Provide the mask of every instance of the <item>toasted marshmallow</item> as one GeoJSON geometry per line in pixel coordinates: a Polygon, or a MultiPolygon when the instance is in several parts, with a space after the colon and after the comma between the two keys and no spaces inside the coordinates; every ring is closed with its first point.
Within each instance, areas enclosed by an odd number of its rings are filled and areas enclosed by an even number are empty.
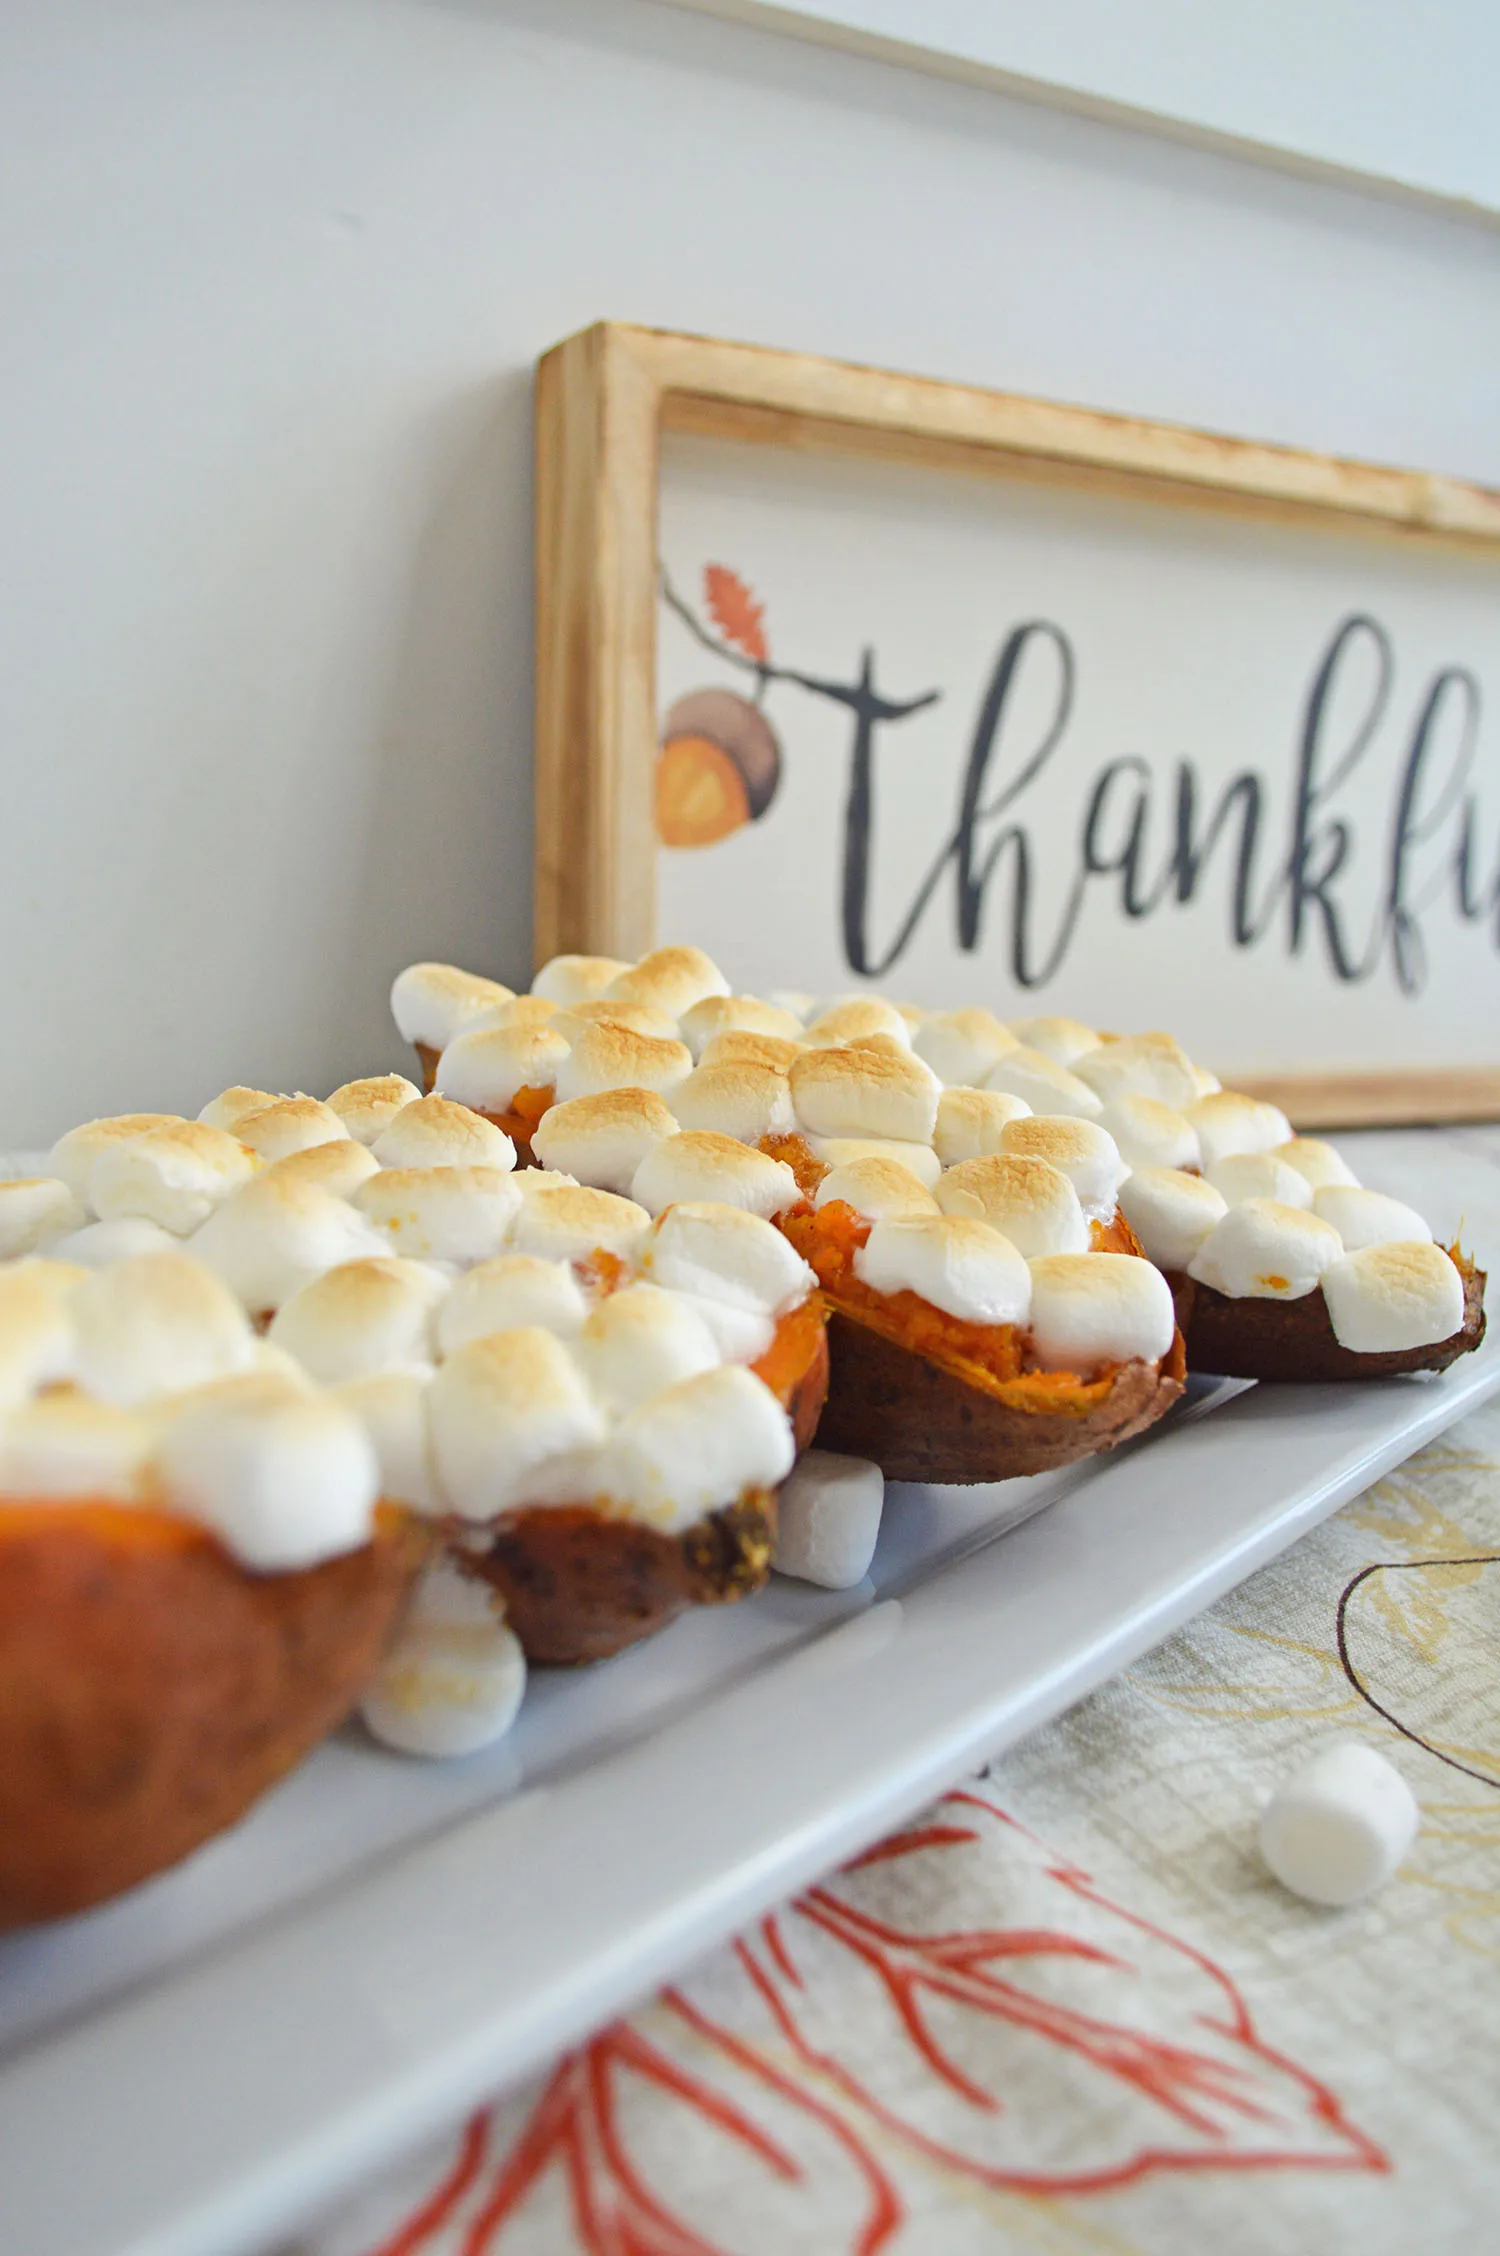
{"type": "Polygon", "coordinates": [[[435,1094],[415,1099],[394,1115],[373,1145],[374,1156],[380,1167],[405,1169],[441,1166],[487,1166],[508,1173],[516,1164],[516,1148],[509,1135],[480,1114],[446,1096],[435,1094]]]}
{"type": "Polygon", "coordinates": [[[75,1338],[71,1304],[87,1273],[74,1265],[58,1260],[28,1258],[0,1269],[0,1410],[24,1402],[34,1391],[70,1376],[73,1367],[75,1338]]]}
{"type": "Polygon", "coordinates": [[[711,1041],[726,1032],[744,1031],[797,1042],[802,1036],[802,1022],[790,1012],[753,996],[708,996],[681,1014],[680,1034],[697,1060],[711,1041]]]}
{"type": "Polygon", "coordinates": [[[882,1139],[931,1144],[941,1087],[934,1072],[911,1052],[899,1055],[859,1049],[812,1049],[795,1059],[789,1074],[793,1106],[802,1127],[818,1137],[882,1139]]]}
{"type": "Polygon", "coordinates": [[[722,1359],[715,1338],[691,1299],[647,1283],[637,1283],[609,1295],[591,1312],[572,1349],[596,1397],[616,1416],[624,1415],[661,1390],[691,1376],[717,1367],[722,1359]]]}
{"type": "Polygon", "coordinates": [[[766,999],[777,1007],[785,1010],[804,1026],[815,1016],[819,1007],[819,997],[807,991],[791,989],[774,989],[769,992],[766,999]]]}
{"type": "Polygon", "coordinates": [[[774,1225],[738,1208],[711,1203],[685,1202],[671,1206],[656,1224],[641,1266],[656,1283],[755,1313],[777,1316],[800,1304],[815,1286],[814,1274],[774,1225]]]}
{"type": "Polygon", "coordinates": [[[1298,1299],[1315,1289],[1325,1271],[1343,1256],[1342,1241],[1330,1224],[1310,1213],[1267,1199],[1254,1199],[1230,1208],[1188,1264],[1189,1276],[1231,1298],[1298,1299]]]}
{"type": "Polygon", "coordinates": [[[710,1512],[736,1502],[746,1491],[773,1488],[791,1469],[796,1454],[789,1422],[776,1398],[760,1379],[740,1366],[728,1364],[684,1380],[644,1402],[623,1421],[604,1454],[610,1503],[665,1532],[680,1532],[710,1512]]]}
{"type": "Polygon", "coordinates": [[[930,1144],[879,1138],[810,1136],[805,1139],[814,1157],[828,1169],[836,1169],[864,1159],[878,1159],[902,1166],[929,1190],[934,1190],[942,1171],[941,1162],[930,1144]]]}
{"type": "Polygon", "coordinates": [[[1094,1376],[1102,1366],[1140,1360],[1155,1364],[1172,1346],[1175,1324],[1173,1297],[1162,1273],[1150,1263],[1131,1255],[1096,1253],[1045,1257],[1031,1262],[1031,1332],[1034,1353],[1041,1368],[1094,1376]]]}
{"type": "Polygon", "coordinates": [[[1185,1271],[1195,1254],[1229,1209],[1225,1197],[1201,1176],[1174,1169],[1147,1166],[1135,1169],[1118,1192],[1120,1209],[1150,1261],[1166,1271],[1185,1271]]]}
{"type": "Polygon", "coordinates": [[[1241,1154],[1267,1151],[1290,1140],[1290,1125],[1278,1108],[1231,1091],[1219,1091],[1186,1108],[1186,1115],[1198,1136],[1205,1173],[1221,1159],[1241,1154]]]}
{"type": "Polygon", "coordinates": [[[493,1027],[504,1028],[550,1024],[561,1015],[562,1006],[539,996],[523,994],[478,1013],[466,1022],[462,1031],[476,1031],[493,1027]]]}
{"type": "Polygon", "coordinates": [[[613,982],[633,967],[622,960],[608,957],[564,954],[552,957],[536,974],[531,988],[534,995],[563,1006],[587,1002],[602,997],[613,982]]]}
{"type": "Polygon", "coordinates": [[[316,1187],[339,1199],[349,1199],[379,1168],[379,1163],[371,1150],[350,1136],[326,1143],[306,1147],[272,1163],[264,1172],[283,1182],[295,1182],[316,1187]]]}
{"type": "Polygon", "coordinates": [[[391,991],[391,1011],[404,1041],[442,1051],[464,1025],[480,1013],[512,999],[514,991],[501,984],[469,973],[449,964],[420,963],[408,967],[397,976],[391,991]]]}
{"type": "Polygon", "coordinates": [[[1003,1133],[1011,1121],[1030,1116],[1030,1106],[1022,1099],[992,1090],[967,1087],[949,1087],[940,1097],[932,1145],[943,1169],[1001,1149],[1003,1133]]]}
{"type": "Polygon", "coordinates": [[[44,1252],[51,1258],[89,1268],[98,1268],[145,1252],[181,1250],[181,1240],[158,1225],[142,1218],[130,1218],[116,1221],[87,1223],[81,1228],[45,1241],[44,1252]]]}
{"type": "Polygon", "coordinates": [[[931,1192],[908,1167],[890,1159],[864,1157],[830,1170],[818,1185],[813,1202],[817,1209],[838,1200],[871,1221],[912,1214],[935,1214],[939,1211],[931,1192]]]}
{"type": "Polygon", "coordinates": [[[285,1100],[285,1093],[270,1092],[243,1085],[235,1085],[223,1091],[204,1106],[197,1117],[200,1122],[233,1134],[238,1120],[253,1112],[260,1111],[285,1100]]]}
{"type": "Polygon", "coordinates": [[[1195,1062],[1193,1068],[1195,1083],[1199,1099],[1221,1092],[1223,1085],[1219,1077],[1210,1070],[1195,1062]]]}
{"type": "Polygon", "coordinates": [[[221,1202],[250,1179],[259,1163],[247,1145],[225,1131],[200,1122],[181,1121],[114,1144],[100,1154],[89,1174],[88,1200],[102,1221],[141,1216],[175,1235],[187,1236],[201,1225],[221,1202]]]}
{"type": "Polygon", "coordinates": [[[527,1679],[524,1651],[514,1632],[497,1616],[461,1624],[433,1623],[412,1610],[358,1704],[361,1719],[375,1740],[401,1753],[428,1759],[451,1759],[474,1754],[498,1742],[512,1726],[523,1702],[527,1679]]]}
{"type": "Polygon", "coordinates": [[[969,1007],[925,1017],[912,1036],[912,1047],[945,1085],[979,1089],[1000,1057],[1020,1046],[1016,1036],[987,1009],[969,1007]]]}
{"type": "Polygon", "coordinates": [[[1310,1209],[1313,1204],[1313,1193],[1305,1178],[1296,1170],[1284,1165],[1273,1151],[1234,1154],[1210,1164],[1204,1171],[1206,1179],[1220,1191],[1230,1206],[1241,1204],[1250,1198],[1271,1199],[1295,1208],[1310,1209]]]}
{"type": "Polygon", "coordinates": [[[569,1054],[569,1044],[550,1024],[472,1029],[458,1033],[441,1053],[435,1074],[435,1092],[482,1113],[508,1113],[522,1088],[543,1089],[555,1087],[559,1071],[569,1054]]]}
{"type": "Polygon", "coordinates": [[[553,1029],[572,1045],[587,1028],[597,1024],[612,1024],[653,1039],[674,1040],[680,1039],[676,1019],[661,1010],[620,1000],[603,999],[557,1010],[551,1022],[553,1029]]]}
{"type": "Polygon", "coordinates": [[[903,1014],[896,1005],[879,996],[850,996],[835,1002],[807,1024],[801,1039],[812,1048],[829,1048],[862,1041],[870,1037],[885,1035],[903,1049],[911,1048],[911,1031],[903,1014]]]}
{"type": "Polygon", "coordinates": [[[728,1135],[743,1143],[754,1144],[766,1135],[788,1133],[796,1127],[789,1086],[784,1071],[750,1058],[718,1057],[700,1064],[672,1094],[671,1107],[682,1129],[728,1135]]]}
{"type": "Polygon", "coordinates": [[[1314,1191],[1311,1198],[1313,1213],[1336,1228],[1346,1252],[1351,1253],[1381,1244],[1432,1240],[1432,1229],[1415,1209],[1393,1198],[1357,1186],[1331,1185],[1314,1191]]]}
{"type": "Polygon", "coordinates": [[[1297,1136],[1285,1143],[1272,1147],[1277,1160],[1296,1169],[1316,1192],[1326,1187],[1357,1185],[1358,1178],[1334,1146],[1321,1139],[1297,1136]]]}
{"type": "Polygon", "coordinates": [[[233,1134],[267,1162],[274,1162],[299,1151],[348,1137],[350,1131],[337,1113],[317,1099],[298,1095],[240,1117],[233,1134]]]}
{"type": "Polygon", "coordinates": [[[705,952],[693,946],[670,945],[654,950],[614,978],[605,991],[605,998],[635,1002],[660,1009],[678,1021],[695,1004],[713,995],[729,995],[729,983],[705,952]]]}
{"type": "Polygon", "coordinates": [[[740,1030],[715,1036],[705,1047],[700,1062],[701,1067],[716,1067],[733,1062],[750,1063],[768,1068],[784,1079],[803,1046],[799,1042],[740,1030]]]}
{"type": "Polygon", "coordinates": [[[153,1113],[140,1113],[104,1117],[82,1124],[65,1133],[53,1147],[48,1160],[51,1173],[66,1182],[79,1200],[87,1200],[89,1180],[95,1161],[106,1148],[153,1129],[177,1124],[179,1116],[153,1113]]]}
{"type": "Polygon", "coordinates": [[[211,1529],[238,1561],[259,1572],[296,1571],[361,1547],[372,1538],[380,1474],[376,1453],[358,1417],[328,1395],[289,1393],[274,1403],[225,1393],[191,1403],[170,1420],[156,1450],[155,1470],[173,1507],[211,1529]]]}
{"type": "Polygon", "coordinates": [[[283,1177],[273,1168],[260,1175],[222,1204],[189,1242],[192,1255],[215,1271],[253,1315],[273,1311],[310,1279],[336,1264],[390,1251],[355,1207],[316,1185],[283,1177]]]}
{"type": "Polygon", "coordinates": [[[875,1223],[865,1244],[855,1255],[855,1274],[873,1290],[886,1295],[907,1289],[954,1318],[985,1326],[1025,1324],[1029,1315],[1031,1291],[1027,1262],[1011,1241],[980,1219],[938,1212],[891,1216],[875,1223]]]}
{"type": "Polygon", "coordinates": [[[1000,1057],[986,1078],[985,1087],[1022,1099],[1038,1115],[1097,1119],[1102,1111],[1102,1101],[1089,1086],[1041,1052],[1022,1045],[1000,1057]]]}
{"type": "Polygon", "coordinates": [[[66,1391],[47,1394],[0,1417],[0,1498],[10,1501],[47,1498],[128,1502],[138,1498],[154,1432],[148,1419],[135,1412],[66,1391]]]}
{"type": "Polygon", "coordinates": [[[1009,1029],[1021,1044],[1045,1056],[1062,1067],[1071,1069],[1075,1061],[1100,1046],[1100,1037],[1096,1031],[1076,1019],[1058,1015],[1042,1016],[1009,1022],[1009,1029]]]}
{"type": "Polygon", "coordinates": [[[567,1349],[550,1333],[534,1326],[489,1333],[462,1346],[440,1366],[425,1396],[431,1461],[445,1507],[467,1520],[481,1522],[531,1501],[545,1486],[549,1462],[593,1446],[604,1438],[604,1416],[567,1349]]]}
{"type": "Polygon", "coordinates": [[[432,1375],[430,1368],[414,1367],[373,1371],[343,1381],[329,1389],[329,1398],[359,1419],[375,1452],[379,1468],[380,1497],[426,1515],[435,1515],[440,1508],[428,1456],[425,1394],[432,1375]]]}
{"type": "Polygon", "coordinates": [[[1356,1353],[1390,1353],[1435,1344],[1459,1332],[1464,1320],[1464,1289],[1461,1274],[1447,1253],[1427,1239],[1376,1242],[1345,1254],[1322,1274],[1321,1285],[1335,1337],[1342,1346],[1356,1353]]]}
{"type": "Polygon", "coordinates": [[[558,1069],[556,1083],[558,1098],[563,1101],[600,1092],[632,1088],[669,1096],[692,1073],[692,1055],[684,1043],[641,1035],[613,1021],[600,1021],[586,1027],[558,1069]]]}
{"type": "Polygon", "coordinates": [[[776,1318],[764,1313],[730,1305],[723,1301],[683,1292],[674,1288],[673,1298],[693,1309],[715,1342],[719,1361],[755,1366],[771,1347],[777,1330],[776,1318]]]}
{"type": "Polygon", "coordinates": [[[448,1289],[446,1279],[420,1262],[399,1258],[374,1258],[340,1265],[302,1287],[279,1310],[267,1334],[272,1343],[287,1350],[317,1382],[330,1384],[393,1368],[426,1362],[433,1356],[435,1311],[448,1289]]]}
{"type": "Polygon", "coordinates": [[[20,1177],[0,1183],[0,1260],[8,1261],[32,1253],[44,1240],[66,1235],[86,1225],[86,1209],[62,1177],[20,1177]]]}
{"type": "Polygon", "coordinates": [[[73,1375],[86,1394],[126,1408],[248,1368],[254,1340],[245,1312],[221,1279],[200,1263],[176,1252],[139,1255],[91,1273],[75,1290],[70,1305],[75,1334],[73,1375]]]}
{"type": "Polygon", "coordinates": [[[1110,1222],[1116,1210],[1118,1186],[1128,1173],[1110,1134],[1096,1122],[1070,1117],[1032,1117],[1012,1122],[1002,1135],[1002,1150],[1010,1155],[1045,1161],[1067,1177],[1077,1192],[1086,1222],[1110,1222]]]}
{"type": "Polygon", "coordinates": [[[613,1088],[561,1102],[543,1115],[532,1136],[532,1149],[544,1168],[572,1175],[581,1182],[608,1191],[629,1195],[636,1173],[654,1148],[677,1134],[677,1122],[663,1098],[648,1089],[613,1088]]]}
{"type": "Polygon", "coordinates": [[[1148,1097],[1179,1112],[1199,1101],[1194,1067],[1174,1038],[1167,1033],[1153,1032],[1102,1043],[1075,1060],[1072,1070],[1106,1103],[1128,1095],[1148,1097]]]}
{"type": "Polygon", "coordinates": [[[462,1268],[500,1252],[522,1200],[509,1173],[489,1166],[384,1169],[360,1188],[351,1204],[385,1242],[383,1249],[416,1259],[451,1263],[462,1268]]]}
{"type": "Polygon", "coordinates": [[[658,1141],[642,1160],[631,1183],[631,1196],[654,1217],[679,1200],[715,1200],[768,1219],[799,1203],[802,1195],[792,1168],[730,1137],[703,1131],[689,1131],[658,1141]]]}
{"type": "Polygon", "coordinates": [[[343,1121],[350,1136],[363,1145],[372,1146],[402,1110],[420,1098],[421,1093],[411,1081],[398,1073],[353,1080],[336,1089],[327,1100],[328,1107],[343,1121]]]}
{"type": "Polygon", "coordinates": [[[562,1339],[572,1339],[581,1331],[590,1307],[568,1262],[524,1254],[507,1254],[476,1265],[455,1283],[436,1312],[436,1340],[441,1355],[449,1356],[471,1340],[498,1331],[526,1327],[539,1327],[562,1339]]]}
{"type": "Polygon", "coordinates": [[[1113,1137],[1123,1162],[1132,1168],[1145,1167],[1187,1170],[1199,1168],[1201,1156],[1196,1132],[1181,1112],[1150,1097],[1128,1092],[1107,1102],[1099,1123],[1113,1137]]]}
{"type": "Polygon", "coordinates": [[[630,1262],[648,1238],[652,1220],[644,1209],[628,1198],[560,1178],[526,1181],[524,1198],[512,1230],[513,1249],[552,1261],[580,1261],[597,1250],[630,1262]]]}
{"type": "Polygon", "coordinates": [[[1080,1199],[1070,1179],[1047,1161],[1001,1152],[961,1163],[941,1176],[935,1195],[942,1212],[983,1220],[1011,1241],[1027,1260],[1054,1253],[1085,1253],[1090,1247],[1090,1232],[1080,1199]]]}

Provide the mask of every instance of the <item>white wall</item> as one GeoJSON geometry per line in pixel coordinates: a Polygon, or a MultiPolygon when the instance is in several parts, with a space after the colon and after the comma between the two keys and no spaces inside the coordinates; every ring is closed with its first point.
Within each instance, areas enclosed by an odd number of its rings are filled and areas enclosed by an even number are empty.
{"type": "Polygon", "coordinates": [[[1500,480],[1500,305],[1494,236],[1470,225],[636,0],[10,0],[0,19],[0,760],[1,1140],[33,1139],[98,1109],[195,1106],[229,1078],[318,1088],[396,1057],[383,995],[401,961],[434,953],[521,978],[529,940],[529,365],[544,346],[601,314],[788,345],[1500,480]]]}

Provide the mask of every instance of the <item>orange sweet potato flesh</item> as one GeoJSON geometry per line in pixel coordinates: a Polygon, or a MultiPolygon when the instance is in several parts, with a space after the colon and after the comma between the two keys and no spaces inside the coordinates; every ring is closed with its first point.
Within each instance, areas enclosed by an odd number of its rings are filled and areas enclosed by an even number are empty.
{"type": "Polygon", "coordinates": [[[235,1821],[344,1717],[370,1678],[420,1560],[426,1539],[404,1515],[383,1512],[377,1538],[360,1550],[296,1573],[257,1575],[242,1568],[207,1533],[163,1512],[110,1505],[15,1502],[0,1505],[0,1929],[55,1917],[104,1901],[175,1863],[235,1821]]]}
{"type": "Polygon", "coordinates": [[[1361,1379],[1442,1370],[1480,1345],[1486,1330],[1484,1304],[1485,1274],[1455,1247],[1448,1250],[1464,1281],[1465,1316],[1460,1328],[1441,1342],[1388,1353],[1362,1353],[1345,1348],[1336,1338],[1321,1289],[1289,1301],[1249,1298],[1230,1298],[1179,1273],[1169,1273],[1191,1371],[1226,1376],[1293,1382],[1361,1379]]]}

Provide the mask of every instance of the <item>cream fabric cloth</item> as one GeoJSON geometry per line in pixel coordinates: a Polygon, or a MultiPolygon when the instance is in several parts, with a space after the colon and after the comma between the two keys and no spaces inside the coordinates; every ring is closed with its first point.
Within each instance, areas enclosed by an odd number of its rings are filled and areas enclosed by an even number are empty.
{"type": "Polygon", "coordinates": [[[1248,2256],[1346,2249],[1373,2256],[1500,2247],[1500,1404],[1456,1428],[1154,1653],[883,1846],[767,1920],[672,1990],[349,2205],[298,2244],[302,2256],[534,2256],[579,2250],[591,2256],[1131,2256],[1248,2256]],[[1396,1761],[1422,1804],[1421,1834],[1401,1872],[1371,1904],[1338,1913],[1305,1907],[1270,1881],[1253,1851],[1258,1808],[1312,1740],[1353,1729],[1396,1761]]]}

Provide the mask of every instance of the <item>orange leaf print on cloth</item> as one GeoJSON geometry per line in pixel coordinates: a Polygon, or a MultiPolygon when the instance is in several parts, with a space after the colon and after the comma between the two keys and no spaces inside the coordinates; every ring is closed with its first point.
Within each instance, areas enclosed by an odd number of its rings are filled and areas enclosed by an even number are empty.
{"type": "Polygon", "coordinates": [[[752,592],[733,570],[721,565],[709,564],[704,567],[704,591],[706,608],[727,642],[759,665],[769,660],[769,648],[764,629],[764,607],[756,602],[752,592]]]}

